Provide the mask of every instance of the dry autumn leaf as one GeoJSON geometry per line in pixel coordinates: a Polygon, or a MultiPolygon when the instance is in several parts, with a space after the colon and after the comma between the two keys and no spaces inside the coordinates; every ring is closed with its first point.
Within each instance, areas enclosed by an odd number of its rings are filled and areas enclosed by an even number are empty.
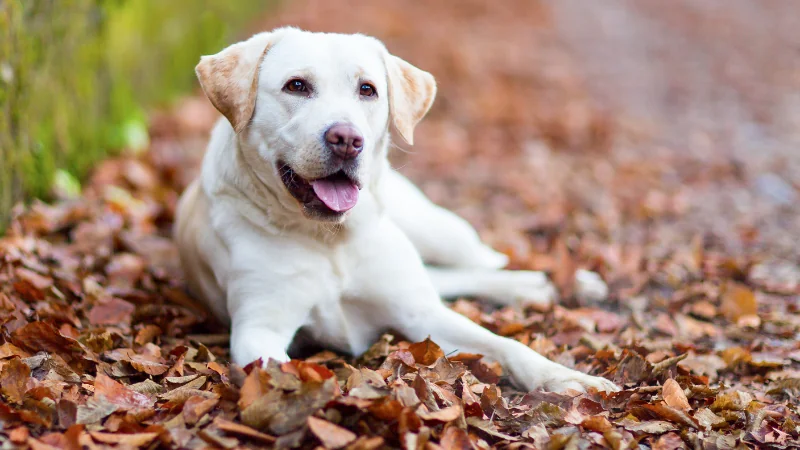
{"type": "Polygon", "coordinates": [[[310,430],[320,441],[326,448],[337,449],[344,447],[352,442],[356,439],[355,433],[322,419],[311,416],[308,419],[308,425],[310,430]]]}
{"type": "Polygon", "coordinates": [[[753,316],[757,315],[758,309],[757,299],[754,291],[747,287],[738,283],[731,282],[726,285],[722,295],[721,311],[726,318],[733,322],[737,322],[742,318],[746,316],[753,316]]]}
{"type": "Polygon", "coordinates": [[[434,106],[416,131],[414,152],[391,151],[391,163],[436,203],[457,213],[477,228],[484,241],[509,256],[509,270],[544,270],[560,289],[554,306],[527,305],[522,291],[512,307],[495,307],[481,299],[460,298],[447,305],[468,319],[574,369],[620,382],[625,389],[618,393],[518,392],[493,354],[444,353],[435,340],[407,343],[401,335],[383,335],[361,358],[329,351],[312,355],[300,351],[291,362],[264,361],[243,367],[230,364],[230,331],[188,293],[171,233],[179,194],[196,175],[209,132],[220,115],[201,93],[148,116],[150,148],[137,155],[124,154],[98,163],[73,200],[21,205],[12,212],[0,249],[0,447],[41,449],[158,448],[340,448],[348,450],[530,448],[794,448],[800,446],[796,400],[800,396],[797,303],[800,269],[797,241],[800,183],[791,104],[797,82],[786,37],[794,32],[792,5],[776,2],[756,8],[710,8],[650,0],[616,6],[625,19],[615,34],[603,30],[609,12],[593,2],[510,1],[501,8],[474,1],[364,2],[296,0],[268,10],[245,28],[264,29],[288,23],[311,29],[365,32],[383,38],[389,50],[435,75],[440,85],[434,106]],[[591,269],[608,286],[609,300],[587,297],[574,281],[591,269]],[[614,65],[602,56],[616,48],[614,65]]]}
{"type": "Polygon", "coordinates": [[[407,350],[413,355],[415,362],[427,366],[435,363],[440,358],[444,356],[444,354],[440,347],[428,338],[425,341],[413,344],[407,350]]]}
{"type": "Polygon", "coordinates": [[[666,404],[671,407],[684,411],[689,411],[691,407],[683,390],[678,383],[673,379],[671,378],[666,380],[662,387],[662,396],[666,404]]]}

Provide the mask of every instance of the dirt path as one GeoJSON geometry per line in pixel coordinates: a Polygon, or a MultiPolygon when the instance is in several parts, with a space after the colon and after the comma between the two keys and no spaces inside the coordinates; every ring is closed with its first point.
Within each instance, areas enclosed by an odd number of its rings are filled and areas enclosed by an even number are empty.
{"type": "Polygon", "coordinates": [[[240,368],[227,365],[226,331],[209,325],[184,289],[175,249],[167,236],[178,194],[195,173],[215,113],[203,98],[189,98],[169,112],[152,116],[151,150],[141,157],[108,161],[99,167],[80,200],[20,211],[8,237],[0,241],[0,422],[0,443],[68,448],[116,443],[134,448],[257,445],[348,448],[619,448],[637,443],[656,448],[782,447],[797,443],[800,309],[800,236],[797,86],[800,79],[790,45],[796,45],[794,16],[774,6],[752,10],[749,2],[733,1],[720,10],[711,2],[612,1],[607,3],[510,1],[371,2],[304,0],[289,3],[258,27],[262,29],[289,23],[308,28],[373,34],[385,41],[390,50],[436,75],[441,90],[433,111],[420,127],[415,148],[393,154],[394,165],[419,183],[431,198],[468,218],[488,240],[511,256],[515,267],[550,271],[565,300],[549,311],[494,309],[464,298],[452,307],[491,330],[517,339],[556,361],[621,382],[627,390],[614,396],[514,392],[496,367],[464,354],[445,359],[436,345],[380,342],[361,360],[326,353],[288,365],[240,368]],[[570,280],[580,267],[598,270],[611,285],[612,299],[600,305],[582,305],[571,296],[570,280]]]}

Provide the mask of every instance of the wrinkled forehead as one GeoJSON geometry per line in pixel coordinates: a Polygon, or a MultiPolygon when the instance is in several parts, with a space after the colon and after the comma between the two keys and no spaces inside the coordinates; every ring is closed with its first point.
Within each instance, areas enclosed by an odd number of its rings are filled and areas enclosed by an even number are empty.
{"type": "Polygon", "coordinates": [[[307,74],[316,77],[334,76],[359,77],[375,82],[385,79],[386,74],[381,45],[373,39],[365,36],[327,33],[314,33],[295,31],[286,34],[268,52],[262,64],[262,71],[281,78],[307,74]]]}

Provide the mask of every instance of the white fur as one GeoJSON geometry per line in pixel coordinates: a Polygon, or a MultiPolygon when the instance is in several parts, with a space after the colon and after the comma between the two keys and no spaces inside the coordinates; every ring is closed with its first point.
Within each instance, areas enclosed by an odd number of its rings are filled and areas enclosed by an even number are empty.
{"type": "Polygon", "coordinates": [[[231,351],[235,363],[246,364],[258,358],[288,360],[287,349],[299,328],[304,327],[319,343],[354,355],[363,352],[387,329],[395,329],[414,341],[430,337],[446,351],[477,352],[500,362],[518,384],[529,390],[595,387],[602,390],[616,390],[614,383],[555,364],[517,341],[497,336],[443,305],[441,296],[477,295],[504,304],[551,302],[556,292],[542,273],[501,271],[508,259],[481,242],[473,228],[464,220],[430,202],[412,183],[390,168],[386,157],[389,145],[390,113],[385,49],[378,41],[364,36],[310,33],[292,29],[275,30],[275,41],[260,66],[255,112],[249,125],[237,135],[227,120],[221,119],[213,130],[201,176],[181,198],[175,232],[190,287],[222,319],[232,324],[231,351]],[[316,221],[305,216],[276,173],[275,160],[284,160],[303,177],[325,176],[325,148],[319,142],[325,127],[339,120],[353,124],[364,133],[365,146],[358,169],[363,188],[357,205],[337,222],[316,221]],[[286,81],[298,72],[315,81],[315,97],[298,98],[280,90],[286,81]],[[379,98],[369,102],[358,97],[358,82],[366,78],[376,86],[379,98]],[[422,261],[437,265],[428,268],[422,261]]]}

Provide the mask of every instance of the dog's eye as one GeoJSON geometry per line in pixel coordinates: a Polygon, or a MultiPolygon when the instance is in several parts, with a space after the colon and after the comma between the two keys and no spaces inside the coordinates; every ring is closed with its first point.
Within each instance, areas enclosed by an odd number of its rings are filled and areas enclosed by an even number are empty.
{"type": "Polygon", "coordinates": [[[302,80],[298,79],[292,79],[285,85],[284,89],[289,92],[299,93],[303,93],[308,92],[308,88],[306,83],[302,80]]]}
{"type": "Polygon", "coordinates": [[[376,95],[376,90],[374,86],[368,83],[365,83],[360,86],[360,95],[366,97],[372,97],[376,95]]]}

